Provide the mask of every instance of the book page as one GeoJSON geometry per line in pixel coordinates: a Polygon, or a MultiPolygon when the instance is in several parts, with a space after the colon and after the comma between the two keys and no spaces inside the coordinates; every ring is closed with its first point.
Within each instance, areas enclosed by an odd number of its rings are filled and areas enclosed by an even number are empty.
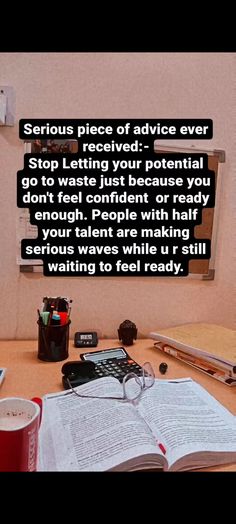
{"type": "MultiPolygon", "coordinates": [[[[39,469],[45,471],[101,471],[108,470],[124,462],[129,461],[140,455],[147,455],[147,462],[154,453],[157,455],[156,463],[163,467],[165,460],[155,442],[152,433],[139,415],[137,409],[130,403],[117,400],[79,398],[72,391],[68,390],[61,393],[48,395],[44,397],[42,425],[40,431],[40,460],[39,469]]],[[[110,377],[99,379],[78,387],[77,391],[82,394],[104,396],[122,396],[122,387],[116,379],[110,377]]]]}
{"type": "MultiPolygon", "coordinates": [[[[235,417],[228,411],[202,387],[190,379],[168,381],[164,380],[156,380],[154,386],[144,393],[137,409],[157,437],[161,438],[168,451],[167,455],[169,466],[173,465],[177,460],[189,454],[206,452],[201,466],[207,465],[208,455],[211,451],[216,454],[211,457],[211,464],[217,464],[225,462],[236,462],[236,430],[235,417]],[[221,453],[227,455],[219,457],[221,453]]],[[[191,465],[186,457],[185,464],[185,469],[190,469],[191,465]]],[[[193,467],[197,467],[198,462],[195,456],[193,467]]]]}

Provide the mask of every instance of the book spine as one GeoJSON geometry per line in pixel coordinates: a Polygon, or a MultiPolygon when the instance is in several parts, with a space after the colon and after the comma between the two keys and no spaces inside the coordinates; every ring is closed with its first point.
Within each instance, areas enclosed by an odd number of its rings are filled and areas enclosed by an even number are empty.
{"type": "Polygon", "coordinates": [[[228,385],[236,385],[236,380],[234,379],[228,374],[223,370],[214,366],[210,365],[209,362],[204,361],[185,354],[185,353],[181,352],[170,346],[160,343],[156,343],[155,346],[162,351],[174,357],[191,366],[228,385]]]}
{"type": "Polygon", "coordinates": [[[175,349],[193,357],[202,359],[207,362],[209,362],[216,366],[216,367],[224,370],[236,379],[236,367],[235,362],[231,362],[226,359],[222,359],[216,355],[200,349],[178,341],[170,337],[168,337],[158,333],[151,332],[150,337],[155,339],[159,343],[166,344],[175,349]]]}

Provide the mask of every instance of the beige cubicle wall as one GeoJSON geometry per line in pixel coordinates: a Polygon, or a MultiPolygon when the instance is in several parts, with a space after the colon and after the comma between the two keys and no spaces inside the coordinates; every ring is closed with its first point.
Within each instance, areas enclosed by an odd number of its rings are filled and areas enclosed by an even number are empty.
{"type": "Polygon", "coordinates": [[[1,231],[0,280],[2,311],[0,326],[0,339],[34,339],[37,335],[37,311],[43,296],[67,296],[73,299],[71,315],[71,336],[79,329],[96,329],[103,337],[116,337],[119,323],[128,318],[137,324],[139,336],[146,336],[149,331],[188,322],[211,322],[233,328],[235,324],[235,265],[234,261],[235,245],[234,227],[235,177],[235,150],[233,139],[235,130],[234,87],[235,81],[234,54],[214,53],[0,53],[1,84],[14,87],[16,98],[16,126],[0,128],[1,231]],[[73,278],[45,277],[40,273],[21,273],[16,262],[16,223],[17,219],[16,194],[16,172],[23,167],[24,144],[19,138],[18,121],[23,118],[211,118],[213,122],[213,140],[183,141],[170,141],[171,145],[216,150],[220,149],[226,151],[226,161],[222,166],[222,181],[220,195],[214,268],[215,278],[209,281],[185,278],[129,277],[87,277],[73,278]]]}

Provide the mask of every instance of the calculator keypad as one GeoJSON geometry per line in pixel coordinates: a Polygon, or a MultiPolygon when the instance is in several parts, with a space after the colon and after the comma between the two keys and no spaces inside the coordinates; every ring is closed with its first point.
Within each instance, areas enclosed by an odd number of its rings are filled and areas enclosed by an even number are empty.
{"type": "Polygon", "coordinates": [[[99,378],[106,376],[112,376],[122,382],[125,375],[132,372],[140,375],[143,369],[134,361],[130,359],[107,359],[101,361],[96,362],[95,373],[96,377],[99,378]]]}

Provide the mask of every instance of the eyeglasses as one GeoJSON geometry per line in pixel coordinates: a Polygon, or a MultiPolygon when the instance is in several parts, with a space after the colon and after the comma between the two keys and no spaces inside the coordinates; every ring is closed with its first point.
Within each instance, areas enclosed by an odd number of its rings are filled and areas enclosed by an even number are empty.
{"type": "Polygon", "coordinates": [[[78,393],[72,385],[68,377],[67,381],[70,388],[78,397],[82,398],[103,399],[124,401],[128,401],[130,402],[138,400],[144,391],[148,389],[153,385],[155,380],[155,376],[154,371],[150,362],[147,362],[143,364],[140,375],[135,374],[137,373],[131,372],[124,376],[122,384],[123,388],[123,396],[104,396],[86,395],[78,393]]]}

